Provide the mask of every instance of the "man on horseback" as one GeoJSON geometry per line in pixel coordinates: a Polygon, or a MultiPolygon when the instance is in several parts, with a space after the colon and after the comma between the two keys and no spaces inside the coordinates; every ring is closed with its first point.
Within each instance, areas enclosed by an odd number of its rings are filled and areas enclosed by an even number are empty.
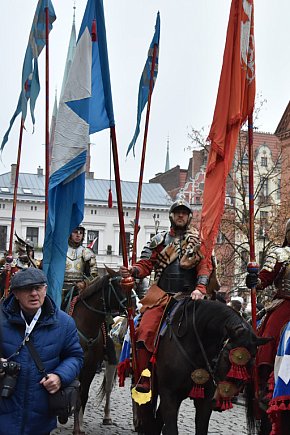
{"type": "MultiPolygon", "coordinates": [[[[256,360],[258,369],[261,399],[265,407],[267,404],[268,385],[273,383],[273,371],[276,353],[281,334],[285,326],[290,321],[290,219],[286,222],[285,235],[285,239],[282,247],[276,248],[269,254],[262,269],[260,270],[259,274],[249,273],[246,278],[246,285],[250,288],[256,287],[257,291],[264,289],[268,286],[274,284],[276,289],[272,303],[266,310],[266,314],[263,318],[259,326],[258,335],[265,337],[273,337],[273,340],[258,349],[256,360]]],[[[262,425],[267,426],[269,430],[261,433],[269,433],[271,429],[270,422],[267,417],[262,421],[262,425]]]]}
{"type": "Polygon", "coordinates": [[[92,280],[98,276],[98,272],[95,254],[90,248],[82,246],[83,244],[85,233],[85,228],[80,225],[72,231],[68,241],[68,247],[63,287],[63,300],[72,288],[74,290],[76,289],[78,293],[85,289],[92,280]]]}
{"type": "MultiPolygon", "coordinates": [[[[194,299],[199,299],[204,297],[209,278],[207,268],[200,250],[200,243],[197,230],[190,225],[192,217],[192,211],[189,204],[184,199],[179,199],[170,206],[169,217],[171,224],[170,230],[156,234],[142,250],[140,260],[128,268],[121,266],[120,273],[123,278],[130,276],[139,279],[149,275],[154,268],[155,274],[154,282],[145,297],[141,300],[142,306],[141,310],[142,316],[141,321],[136,331],[137,353],[139,372],[146,368],[154,349],[154,342],[165,308],[172,297],[178,298],[178,296],[189,295],[194,299]]],[[[150,389],[149,378],[143,376],[136,386],[137,391],[147,393],[150,389]]]]}

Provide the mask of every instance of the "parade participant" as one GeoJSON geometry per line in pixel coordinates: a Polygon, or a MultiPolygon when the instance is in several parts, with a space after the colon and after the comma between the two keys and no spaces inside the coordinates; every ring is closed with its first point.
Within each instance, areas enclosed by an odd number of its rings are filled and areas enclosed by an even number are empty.
{"type": "MultiPolygon", "coordinates": [[[[164,231],[155,235],[142,251],[140,260],[128,268],[121,266],[120,273],[123,278],[130,276],[138,279],[149,275],[154,268],[155,274],[154,282],[141,302],[143,306],[140,310],[143,314],[136,332],[138,366],[140,374],[147,366],[154,348],[154,341],[164,310],[171,296],[178,298],[187,295],[191,295],[192,299],[199,299],[205,297],[208,280],[208,271],[200,251],[200,244],[197,230],[190,225],[192,214],[190,206],[185,200],[179,199],[172,204],[169,211],[169,217],[171,226],[169,231],[164,231]]],[[[136,386],[137,391],[147,393],[150,389],[149,378],[143,377],[136,386]]]]}
{"type": "Polygon", "coordinates": [[[16,273],[11,280],[11,293],[1,306],[0,328],[1,334],[1,355],[2,379],[0,391],[0,434],[27,435],[48,435],[56,426],[56,417],[51,415],[48,406],[48,397],[59,390],[63,386],[69,385],[78,375],[82,365],[83,353],[79,342],[77,330],[73,319],[55,306],[54,302],[46,295],[47,285],[47,280],[42,270],[35,268],[26,268],[16,273]],[[29,339],[39,355],[48,376],[47,378],[39,371],[27,345],[29,339]]]}
{"type": "Polygon", "coordinates": [[[79,292],[85,289],[92,279],[98,276],[98,272],[95,255],[92,249],[83,246],[83,244],[85,233],[85,229],[83,226],[79,226],[73,230],[68,241],[68,249],[66,259],[66,263],[63,287],[63,298],[67,293],[67,292],[73,288],[77,289],[79,292]]]}
{"type": "MultiPolygon", "coordinates": [[[[254,273],[249,273],[246,278],[246,284],[249,289],[255,287],[258,291],[264,289],[270,285],[274,284],[276,289],[272,304],[266,310],[266,314],[259,325],[258,334],[264,337],[273,337],[273,340],[258,349],[256,360],[258,370],[261,400],[261,404],[264,408],[267,401],[269,379],[272,375],[277,349],[281,335],[285,326],[289,322],[290,316],[290,218],[287,222],[285,230],[285,239],[282,247],[276,247],[268,256],[263,267],[260,271],[258,275],[254,273]]],[[[262,421],[270,430],[271,426],[269,421],[262,421]]]]}

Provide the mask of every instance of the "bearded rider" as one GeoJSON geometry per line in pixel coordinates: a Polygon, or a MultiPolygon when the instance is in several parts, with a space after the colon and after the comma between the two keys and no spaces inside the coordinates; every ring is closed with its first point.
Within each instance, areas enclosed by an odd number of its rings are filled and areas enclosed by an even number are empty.
{"type": "MultiPolygon", "coordinates": [[[[258,335],[265,337],[273,337],[273,340],[263,346],[259,347],[256,357],[256,362],[258,369],[261,399],[263,403],[267,394],[268,382],[274,367],[275,358],[281,335],[285,326],[290,320],[290,218],[287,222],[285,232],[285,239],[282,247],[276,247],[268,256],[263,267],[258,274],[249,273],[246,278],[246,285],[250,288],[256,287],[257,290],[262,290],[270,285],[274,284],[276,289],[272,303],[266,310],[266,314],[263,318],[259,326],[258,335]]],[[[266,418],[268,421],[261,422],[271,429],[270,421],[266,418]]]]}
{"type": "Polygon", "coordinates": [[[63,300],[68,292],[73,288],[80,292],[84,290],[94,278],[98,277],[98,272],[95,254],[91,249],[82,245],[84,240],[85,233],[85,229],[83,226],[79,226],[73,230],[68,241],[68,249],[66,259],[66,264],[63,287],[63,300]]]}
{"type": "MultiPolygon", "coordinates": [[[[184,295],[191,295],[192,299],[200,299],[205,297],[209,271],[200,251],[200,243],[197,230],[190,226],[192,212],[189,204],[185,200],[181,199],[173,203],[169,211],[171,226],[169,231],[164,231],[155,235],[147,245],[142,249],[140,260],[128,268],[121,266],[120,273],[123,278],[131,276],[139,279],[149,275],[154,268],[155,274],[154,283],[149,289],[145,297],[141,300],[142,306],[141,311],[142,315],[140,323],[136,330],[136,338],[137,356],[140,374],[147,367],[154,348],[154,340],[165,308],[172,296],[177,298],[184,295]]],[[[148,377],[141,377],[136,386],[136,391],[148,393],[150,389],[150,382],[148,377]]]]}

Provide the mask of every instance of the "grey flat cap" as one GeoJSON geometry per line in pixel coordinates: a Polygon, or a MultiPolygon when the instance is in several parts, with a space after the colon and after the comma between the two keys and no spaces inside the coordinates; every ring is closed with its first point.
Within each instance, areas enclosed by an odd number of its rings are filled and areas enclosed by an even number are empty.
{"type": "Polygon", "coordinates": [[[40,284],[45,284],[47,283],[47,279],[45,275],[42,270],[33,267],[30,267],[23,269],[18,272],[12,277],[11,282],[11,287],[10,285],[11,290],[25,288],[40,284]]]}

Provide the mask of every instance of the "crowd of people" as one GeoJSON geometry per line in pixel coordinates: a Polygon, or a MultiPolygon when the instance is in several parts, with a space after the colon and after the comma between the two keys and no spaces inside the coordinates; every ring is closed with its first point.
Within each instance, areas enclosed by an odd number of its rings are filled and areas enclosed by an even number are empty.
{"type": "MultiPolygon", "coordinates": [[[[49,413],[48,404],[48,394],[53,394],[77,377],[82,365],[83,354],[74,322],[70,316],[55,306],[54,302],[47,294],[47,279],[41,269],[41,262],[36,262],[32,244],[25,240],[25,252],[20,250],[15,261],[8,266],[5,257],[2,263],[3,272],[9,270],[12,276],[9,295],[1,302],[0,342],[0,434],[12,433],[16,435],[47,435],[56,425],[56,418],[49,413]],[[47,376],[39,372],[27,345],[28,340],[32,341],[43,361],[47,376]]],[[[154,281],[142,295],[141,319],[136,329],[137,358],[140,373],[149,366],[154,347],[156,335],[165,309],[171,301],[189,296],[193,299],[205,298],[210,277],[208,268],[201,253],[198,232],[192,224],[192,211],[190,205],[182,198],[172,204],[169,211],[170,229],[156,234],[143,249],[137,262],[127,267],[121,266],[119,271],[122,278],[132,277],[140,283],[154,273],[154,281]]],[[[254,287],[259,291],[274,283],[276,289],[272,304],[267,307],[257,304],[258,311],[264,314],[262,321],[258,316],[257,326],[259,335],[275,338],[266,345],[259,348],[257,356],[260,398],[263,405],[269,398],[269,380],[273,374],[274,362],[281,333],[290,319],[290,219],[286,226],[284,243],[281,248],[273,249],[259,273],[249,273],[246,278],[246,284],[249,289],[254,287]]],[[[64,301],[82,292],[98,275],[96,258],[92,249],[84,246],[85,228],[81,225],[74,229],[69,238],[62,293],[64,301]]],[[[242,296],[232,296],[228,302],[218,293],[217,299],[229,305],[249,322],[250,315],[242,296]]],[[[150,381],[148,377],[140,377],[136,387],[137,391],[143,393],[150,391],[150,381]]],[[[270,429],[271,423],[266,414],[261,424],[270,429]]],[[[17,245],[24,242],[17,236],[17,245]]]]}

